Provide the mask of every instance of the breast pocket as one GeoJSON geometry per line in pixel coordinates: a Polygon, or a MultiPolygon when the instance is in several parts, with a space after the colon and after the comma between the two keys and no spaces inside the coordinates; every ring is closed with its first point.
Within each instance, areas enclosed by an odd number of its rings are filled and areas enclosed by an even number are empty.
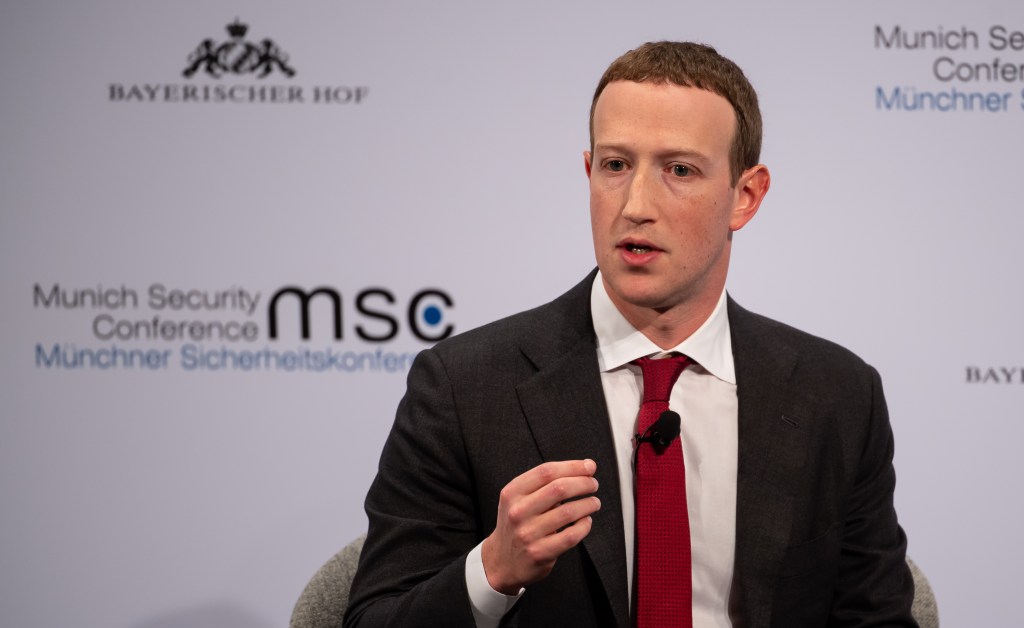
{"type": "Polygon", "coordinates": [[[838,566],[840,555],[840,524],[833,524],[826,533],[814,539],[791,546],[787,550],[779,571],[780,578],[786,578],[797,577],[802,575],[823,572],[830,569],[834,573],[838,566]]]}
{"type": "Polygon", "coordinates": [[[775,589],[772,610],[771,628],[790,628],[794,626],[821,626],[827,624],[838,573],[840,550],[840,527],[837,523],[823,535],[806,542],[789,547],[783,559],[775,589]]]}

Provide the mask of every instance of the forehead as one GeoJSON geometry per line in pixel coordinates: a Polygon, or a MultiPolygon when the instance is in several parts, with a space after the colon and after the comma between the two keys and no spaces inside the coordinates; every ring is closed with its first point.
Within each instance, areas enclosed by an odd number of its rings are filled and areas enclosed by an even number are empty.
{"type": "Polygon", "coordinates": [[[602,145],[631,146],[638,148],[656,148],[668,150],[697,149],[710,154],[722,153],[727,158],[737,124],[733,107],[724,97],[706,90],[669,83],[614,81],[607,85],[596,103],[594,113],[594,133],[595,149],[602,145]]]}

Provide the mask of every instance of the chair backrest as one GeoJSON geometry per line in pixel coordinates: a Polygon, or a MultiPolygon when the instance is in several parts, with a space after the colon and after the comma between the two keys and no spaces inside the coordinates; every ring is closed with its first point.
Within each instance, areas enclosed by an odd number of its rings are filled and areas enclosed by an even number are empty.
{"type": "Polygon", "coordinates": [[[357,567],[360,553],[366,536],[362,535],[351,542],[327,561],[314,575],[302,592],[293,610],[289,626],[293,628],[341,628],[344,614],[348,604],[350,586],[357,567]]]}
{"type": "MultiPolygon", "coordinates": [[[[290,628],[341,628],[344,614],[348,604],[350,585],[358,564],[359,557],[365,538],[364,534],[351,542],[326,562],[316,573],[305,587],[294,608],[290,622],[290,628]]],[[[921,628],[940,628],[935,596],[927,579],[919,567],[908,556],[907,561],[914,579],[915,595],[912,612],[921,628]]]]}
{"type": "Polygon", "coordinates": [[[915,589],[915,596],[911,612],[921,628],[939,628],[939,619],[937,605],[933,590],[923,572],[908,556],[907,561],[913,577],[915,589]]]}

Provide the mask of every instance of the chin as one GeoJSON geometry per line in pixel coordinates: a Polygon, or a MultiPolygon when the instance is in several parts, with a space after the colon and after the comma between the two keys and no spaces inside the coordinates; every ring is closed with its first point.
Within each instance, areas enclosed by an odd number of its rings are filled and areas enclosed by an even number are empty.
{"type": "Polygon", "coordinates": [[[633,306],[654,309],[660,309],[666,307],[671,300],[668,294],[656,286],[644,285],[648,282],[634,278],[620,278],[619,280],[611,284],[611,291],[621,300],[633,306]]]}
{"type": "Polygon", "coordinates": [[[627,302],[634,306],[646,309],[661,311],[666,310],[671,308],[673,304],[671,300],[661,295],[641,295],[636,297],[627,299],[627,302]]]}

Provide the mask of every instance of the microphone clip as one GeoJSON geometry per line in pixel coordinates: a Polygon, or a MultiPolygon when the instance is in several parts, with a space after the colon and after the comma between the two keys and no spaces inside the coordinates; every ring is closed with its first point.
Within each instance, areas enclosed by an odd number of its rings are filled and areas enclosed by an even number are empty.
{"type": "Polygon", "coordinates": [[[680,433],[680,418],[679,414],[671,410],[666,410],[660,415],[658,419],[647,428],[642,434],[636,432],[635,437],[637,444],[637,448],[644,443],[651,443],[659,453],[665,449],[680,433]]]}

